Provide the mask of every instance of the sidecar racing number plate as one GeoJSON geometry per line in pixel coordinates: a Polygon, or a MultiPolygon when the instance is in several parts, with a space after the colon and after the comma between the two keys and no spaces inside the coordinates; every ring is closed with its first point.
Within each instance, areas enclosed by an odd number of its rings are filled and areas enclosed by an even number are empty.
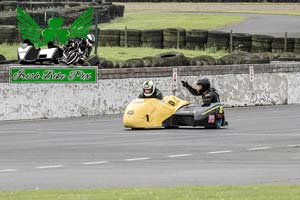
{"type": "Polygon", "coordinates": [[[208,123],[215,123],[215,115],[209,115],[208,118],[208,123]]]}

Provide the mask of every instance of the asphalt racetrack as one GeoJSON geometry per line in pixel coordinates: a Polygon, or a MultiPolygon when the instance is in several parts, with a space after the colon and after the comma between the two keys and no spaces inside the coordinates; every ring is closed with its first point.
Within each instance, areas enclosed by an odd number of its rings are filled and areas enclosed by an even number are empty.
{"type": "Polygon", "coordinates": [[[300,106],[293,105],[289,106],[275,106],[225,109],[229,123],[229,127],[217,130],[211,130],[190,128],[171,130],[162,129],[134,131],[123,129],[121,122],[121,116],[108,116],[65,119],[0,122],[0,190],[28,189],[99,188],[126,187],[147,187],[183,185],[203,185],[281,183],[300,183],[300,106]]]}
{"type": "MultiPolygon", "coordinates": [[[[300,37],[300,27],[296,25],[300,22],[300,16],[292,15],[282,15],[260,14],[253,14],[231,13],[217,13],[224,15],[237,15],[246,17],[246,19],[240,22],[217,29],[229,33],[231,29],[235,33],[244,33],[259,34],[272,35],[276,37],[284,37],[286,31],[289,37],[300,37]]],[[[213,13],[199,13],[202,14],[207,14],[211,15],[213,13]]]]}

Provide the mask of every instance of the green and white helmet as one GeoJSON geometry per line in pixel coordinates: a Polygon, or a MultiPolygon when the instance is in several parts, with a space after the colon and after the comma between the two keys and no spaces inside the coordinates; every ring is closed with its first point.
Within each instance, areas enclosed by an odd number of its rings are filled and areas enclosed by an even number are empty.
{"type": "Polygon", "coordinates": [[[146,80],[143,84],[143,92],[144,96],[149,97],[154,93],[156,87],[155,86],[154,82],[151,80],[147,81],[146,80]]]}

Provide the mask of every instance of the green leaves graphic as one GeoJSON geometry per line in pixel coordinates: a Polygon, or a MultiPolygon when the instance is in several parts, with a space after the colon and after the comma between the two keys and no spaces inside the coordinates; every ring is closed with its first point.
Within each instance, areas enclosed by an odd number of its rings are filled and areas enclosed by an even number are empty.
{"type": "Polygon", "coordinates": [[[93,23],[93,9],[94,8],[90,7],[77,18],[72,24],[69,29],[63,27],[64,23],[64,19],[62,17],[54,18],[50,18],[48,21],[48,27],[42,30],[39,26],[29,14],[25,11],[24,11],[19,7],[17,7],[17,16],[18,26],[23,40],[28,39],[30,40],[38,47],[45,45],[50,41],[54,42],[56,41],[66,45],[67,40],[73,38],[85,38],[90,31],[93,23]]]}

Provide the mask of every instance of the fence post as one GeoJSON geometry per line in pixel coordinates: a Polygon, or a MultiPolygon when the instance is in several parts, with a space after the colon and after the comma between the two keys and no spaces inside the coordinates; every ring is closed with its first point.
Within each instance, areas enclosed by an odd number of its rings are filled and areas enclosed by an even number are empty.
{"type": "Polygon", "coordinates": [[[181,48],[180,47],[180,27],[178,27],[177,32],[177,49],[181,48]]]}
{"type": "Polygon", "coordinates": [[[95,52],[93,52],[97,55],[98,50],[98,46],[99,40],[98,41],[99,37],[99,32],[98,27],[99,19],[98,17],[99,13],[97,9],[96,10],[95,28],[95,52]]]}
{"type": "Polygon", "coordinates": [[[126,49],[128,46],[127,40],[128,36],[127,33],[128,35],[127,30],[127,26],[125,26],[125,42],[124,40],[126,49]]]}
{"type": "Polygon", "coordinates": [[[231,28],[230,35],[230,53],[232,53],[233,49],[233,31],[231,28]]]}
{"type": "Polygon", "coordinates": [[[287,52],[287,32],[285,32],[285,36],[284,45],[284,52],[287,52]]]}

